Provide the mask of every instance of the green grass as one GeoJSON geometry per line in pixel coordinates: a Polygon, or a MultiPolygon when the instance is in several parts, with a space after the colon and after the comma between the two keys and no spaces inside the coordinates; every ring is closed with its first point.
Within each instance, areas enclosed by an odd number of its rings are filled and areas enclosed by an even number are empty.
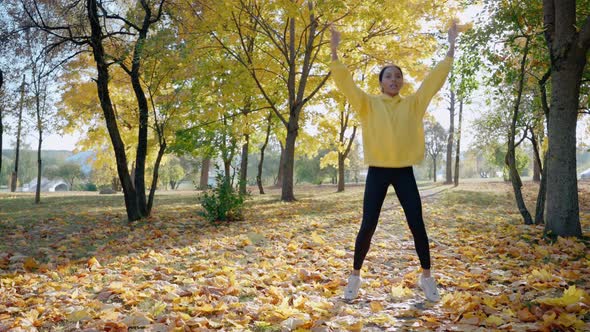
{"type": "Polygon", "coordinates": [[[512,201],[511,197],[505,194],[496,193],[490,192],[480,192],[460,190],[454,190],[452,191],[443,193],[442,197],[442,201],[446,204],[451,205],[465,205],[486,206],[495,205],[508,204],[512,201]]]}
{"type": "MultiPolygon", "coordinates": [[[[130,229],[140,225],[144,222],[132,224],[128,223],[122,194],[112,195],[86,194],[81,195],[71,194],[47,194],[41,198],[41,204],[34,204],[34,194],[18,194],[0,193],[0,251],[16,252],[36,257],[40,262],[45,262],[48,256],[60,253],[59,247],[64,246],[73,254],[70,258],[75,259],[92,256],[97,248],[119,238],[126,236],[124,232],[114,232],[113,229],[130,229]],[[95,228],[103,228],[99,233],[95,232],[95,228]]],[[[176,211],[181,208],[189,213],[198,210],[197,193],[185,194],[166,193],[156,196],[153,212],[154,215],[167,213],[176,211]]]]}

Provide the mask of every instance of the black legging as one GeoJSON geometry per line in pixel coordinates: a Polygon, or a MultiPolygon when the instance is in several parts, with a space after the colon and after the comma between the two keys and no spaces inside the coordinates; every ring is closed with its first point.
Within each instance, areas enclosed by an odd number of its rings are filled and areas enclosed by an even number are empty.
{"type": "Polygon", "coordinates": [[[365,188],[363,208],[363,220],[355,242],[354,269],[358,270],[361,268],[370,246],[371,240],[377,226],[380,213],[389,185],[393,185],[394,189],[406,216],[407,221],[413,236],[416,250],[419,258],[422,269],[430,269],[430,256],[428,239],[423,220],[422,213],[421,201],[412,167],[396,168],[386,168],[370,166],[368,171],[365,188]]]}

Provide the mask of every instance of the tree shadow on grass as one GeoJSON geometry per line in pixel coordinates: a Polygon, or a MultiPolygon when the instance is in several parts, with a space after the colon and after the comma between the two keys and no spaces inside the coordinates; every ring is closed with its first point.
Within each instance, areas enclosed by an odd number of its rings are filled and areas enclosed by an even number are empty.
{"type": "MultiPolygon", "coordinates": [[[[128,223],[122,195],[56,195],[48,195],[42,198],[42,204],[34,204],[34,195],[0,195],[0,271],[14,272],[39,268],[44,269],[88,259],[94,256],[102,254],[110,257],[145,248],[135,248],[133,241],[134,230],[145,228],[155,229],[153,223],[173,214],[173,219],[183,218],[187,220],[195,220],[196,225],[202,221],[199,215],[196,194],[161,194],[156,197],[152,217],[133,223],[128,223]],[[29,257],[35,260],[26,262],[29,257]]],[[[158,223],[159,232],[165,232],[168,225],[172,227],[173,223],[158,223]]]]}
{"type": "MultiPolygon", "coordinates": [[[[140,221],[128,223],[122,195],[75,194],[71,193],[44,195],[41,204],[34,204],[34,196],[30,194],[0,194],[0,272],[21,272],[51,269],[74,263],[82,264],[94,256],[107,259],[149,249],[159,250],[163,244],[178,241],[180,245],[206,236],[212,230],[229,224],[223,223],[209,223],[200,215],[201,209],[196,192],[175,193],[157,194],[151,217],[140,221]],[[27,262],[31,257],[35,262],[27,262]]],[[[247,219],[253,222],[266,222],[271,219],[282,223],[304,218],[322,215],[326,227],[337,221],[342,208],[333,204],[335,195],[346,196],[346,200],[354,199],[359,209],[351,208],[356,212],[360,213],[362,195],[359,189],[344,193],[334,193],[330,187],[311,193],[299,187],[297,194],[299,200],[294,203],[282,203],[277,193],[262,197],[253,196],[246,203],[247,219]]]]}

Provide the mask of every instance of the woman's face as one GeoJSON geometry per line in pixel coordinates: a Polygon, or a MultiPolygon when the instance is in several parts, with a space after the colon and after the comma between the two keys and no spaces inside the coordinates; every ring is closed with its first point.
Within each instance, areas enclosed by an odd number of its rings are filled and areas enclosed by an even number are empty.
{"type": "Polygon", "coordinates": [[[381,83],[382,92],[391,96],[398,95],[403,85],[403,75],[397,67],[391,66],[387,67],[383,73],[382,79],[380,85],[381,83]]]}

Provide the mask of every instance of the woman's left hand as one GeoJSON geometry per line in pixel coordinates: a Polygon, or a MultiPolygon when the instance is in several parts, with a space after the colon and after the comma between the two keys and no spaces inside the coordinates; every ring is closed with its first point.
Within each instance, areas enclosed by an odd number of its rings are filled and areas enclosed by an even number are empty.
{"type": "Polygon", "coordinates": [[[454,45],[457,37],[458,35],[458,31],[456,22],[453,22],[451,26],[448,31],[448,40],[451,45],[454,45]]]}

